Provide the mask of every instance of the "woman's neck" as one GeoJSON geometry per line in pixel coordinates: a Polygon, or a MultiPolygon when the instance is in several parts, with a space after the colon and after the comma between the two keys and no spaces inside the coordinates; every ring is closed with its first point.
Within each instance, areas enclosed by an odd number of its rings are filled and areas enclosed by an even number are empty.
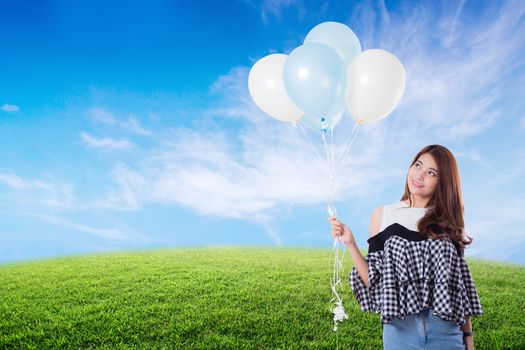
{"type": "MultiPolygon", "coordinates": [[[[411,199],[412,205],[411,207],[418,208],[426,208],[429,202],[429,200],[430,199],[417,196],[411,195],[411,199]]],[[[410,201],[407,199],[405,202],[406,204],[410,206],[410,201]]]]}

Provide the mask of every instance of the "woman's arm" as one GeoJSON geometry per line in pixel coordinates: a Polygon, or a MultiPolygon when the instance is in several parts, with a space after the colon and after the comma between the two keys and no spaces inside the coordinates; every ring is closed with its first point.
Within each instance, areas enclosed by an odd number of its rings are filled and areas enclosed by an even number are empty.
{"type": "MultiPolygon", "coordinates": [[[[472,329],[471,318],[470,316],[465,316],[465,323],[461,326],[461,330],[464,332],[468,332],[472,333],[472,329]]],[[[474,350],[473,336],[469,336],[462,338],[464,339],[465,347],[466,350],[474,350]]]]}
{"type": "MultiPolygon", "coordinates": [[[[356,243],[351,230],[347,226],[340,222],[341,228],[340,226],[341,231],[340,235],[352,258],[354,263],[354,265],[365,285],[368,287],[369,283],[368,278],[368,264],[362,255],[356,243]]],[[[372,214],[371,219],[369,233],[370,237],[374,236],[378,233],[380,226],[382,214],[382,208],[376,208],[372,214]]]]}

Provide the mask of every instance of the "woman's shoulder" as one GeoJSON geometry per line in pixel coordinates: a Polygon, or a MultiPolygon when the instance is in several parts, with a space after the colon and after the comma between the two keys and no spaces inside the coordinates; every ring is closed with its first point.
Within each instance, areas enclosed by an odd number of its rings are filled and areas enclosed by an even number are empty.
{"type": "Polygon", "coordinates": [[[383,212],[383,206],[374,209],[371,216],[370,226],[369,233],[370,238],[373,237],[379,233],[382,220],[383,212]]]}

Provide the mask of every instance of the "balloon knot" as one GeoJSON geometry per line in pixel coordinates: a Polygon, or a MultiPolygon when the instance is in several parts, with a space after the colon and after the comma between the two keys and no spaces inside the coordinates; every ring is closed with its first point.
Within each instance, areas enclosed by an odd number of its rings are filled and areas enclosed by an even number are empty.
{"type": "Polygon", "coordinates": [[[327,133],[328,129],[328,124],[326,118],[322,117],[320,117],[321,127],[321,129],[324,134],[327,133]]]}

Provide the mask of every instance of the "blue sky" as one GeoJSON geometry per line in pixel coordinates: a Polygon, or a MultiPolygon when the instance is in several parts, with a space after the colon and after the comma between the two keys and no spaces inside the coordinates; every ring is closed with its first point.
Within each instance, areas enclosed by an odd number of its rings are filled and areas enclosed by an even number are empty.
{"type": "MultiPolygon", "coordinates": [[[[362,126],[350,152],[336,171],[336,205],[340,216],[353,230],[360,246],[366,247],[369,219],[373,208],[400,200],[409,163],[418,150],[430,143],[444,144],[455,153],[460,167],[467,228],[474,241],[466,256],[525,263],[525,64],[525,4],[521,1],[393,1],[186,1],[113,2],[101,1],[0,1],[0,6],[0,79],[0,262],[129,249],[226,245],[265,246],[332,247],[325,211],[328,186],[326,165],[317,159],[303,135],[291,125],[269,118],[254,105],[246,88],[249,69],[257,60],[271,53],[288,53],[301,44],[310,29],[323,21],[342,21],[356,32],[364,49],[378,48],[390,51],[402,61],[407,71],[407,88],[398,108],[386,120],[362,126]]],[[[340,151],[351,133],[352,123],[347,115],[335,130],[335,151],[340,151]]],[[[309,134],[317,148],[321,146],[315,134],[309,134]]]]}

